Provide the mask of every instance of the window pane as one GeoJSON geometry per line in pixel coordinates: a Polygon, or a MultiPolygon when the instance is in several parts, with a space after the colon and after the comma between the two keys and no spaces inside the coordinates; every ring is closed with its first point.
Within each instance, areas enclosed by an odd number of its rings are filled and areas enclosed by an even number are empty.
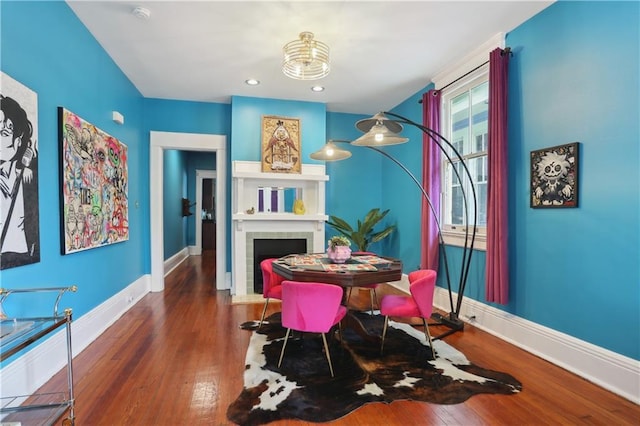
{"type": "MultiPolygon", "coordinates": [[[[454,140],[454,142],[452,144],[459,153],[462,153],[463,150],[464,140],[463,138],[461,138],[454,140]]],[[[453,152],[452,154],[451,152],[450,154],[453,159],[454,155],[453,152]]]]}
{"type": "Polygon", "coordinates": [[[476,139],[475,151],[478,152],[486,151],[488,146],[488,134],[486,133],[482,133],[484,134],[476,135],[475,139],[476,139]]]}
{"type": "Polygon", "coordinates": [[[464,207],[462,191],[461,187],[457,186],[452,188],[452,205],[450,223],[453,225],[462,225],[464,222],[464,207]]]}
{"type": "Polygon", "coordinates": [[[452,225],[457,227],[473,224],[473,220],[477,216],[477,226],[486,227],[487,211],[488,166],[487,152],[489,148],[488,143],[488,81],[484,79],[474,86],[463,86],[455,92],[449,95],[445,94],[443,98],[444,104],[448,107],[443,109],[445,126],[444,127],[445,135],[452,143],[462,157],[462,161],[451,152],[453,162],[443,157],[443,199],[442,220],[444,225],[452,225]],[[476,194],[477,204],[474,211],[473,196],[474,189],[476,194]],[[459,179],[454,170],[454,166],[460,175],[459,179]],[[464,168],[464,164],[468,169],[470,178],[464,168]],[[467,211],[464,203],[465,199],[466,193],[467,211]]]}
{"type": "Polygon", "coordinates": [[[454,172],[453,167],[450,172],[451,174],[451,181],[453,186],[459,186],[460,184],[459,175],[460,177],[464,176],[460,173],[463,173],[462,166],[460,162],[456,162],[455,164],[454,162],[455,168],[456,169],[454,172]],[[456,173],[457,170],[457,175],[456,173]]]}
{"type": "Polygon", "coordinates": [[[469,150],[468,146],[469,130],[469,118],[470,114],[469,105],[469,93],[466,92],[452,99],[451,104],[451,140],[456,141],[456,148],[461,155],[465,155],[469,150]]]}
{"type": "Polygon", "coordinates": [[[478,211],[478,221],[477,226],[486,226],[487,220],[487,183],[478,183],[476,186],[477,193],[478,211]]]}
{"type": "Polygon", "coordinates": [[[485,182],[488,180],[488,173],[487,156],[480,156],[482,157],[477,157],[467,160],[467,166],[469,169],[473,178],[476,183],[485,182]]]}
{"type": "MultiPolygon", "coordinates": [[[[471,89],[472,115],[472,132],[477,142],[478,141],[477,137],[485,135],[487,133],[488,125],[488,82],[485,82],[471,89]]],[[[486,146],[481,143],[479,147],[476,142],[472,152],[480,152],[486,150],[486,146]]]]}

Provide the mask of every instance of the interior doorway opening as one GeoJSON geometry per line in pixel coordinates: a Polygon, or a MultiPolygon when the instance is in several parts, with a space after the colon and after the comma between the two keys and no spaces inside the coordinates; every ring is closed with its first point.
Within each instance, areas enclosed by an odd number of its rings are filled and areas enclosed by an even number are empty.
{"type": "MultiPolygon", "coordinates": [[[[150,131],[150,242],[151,280],[150,287],[152,292],[158,292],[164,290],[164,256],[163,249],[164,245],[163,214],[163,151],[169,149],[212,152],[216,152],[216,222],[218,226],[216,237],[216,286],[218,290],[229,289],[231,280],[226,280],[227,267],[226,258],[226,199],[225,195],[226,181],[226,136],[222,135],[179,133],[150,131]]],[[[200,239],[197,233],[195,238],[200,239]]]]}

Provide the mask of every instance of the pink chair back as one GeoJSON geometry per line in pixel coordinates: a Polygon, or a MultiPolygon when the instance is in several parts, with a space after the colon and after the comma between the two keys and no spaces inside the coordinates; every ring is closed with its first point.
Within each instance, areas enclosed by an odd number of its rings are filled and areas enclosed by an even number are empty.
{"type": "Polygon", "coordinates": [[[261,261],[260,266],[262,271],[263,281],[263,297],[267,298],[274,297],[274,295],[270,295],[271,289],[276,286],[280,285],[284,281],[283,277],[273,272],[272,262],[277,259],[271,258],[261,261]]]}
{"type": "MultiPolygon", "coordinates": [[[[432,270],[418,270],[420,271],[415,271],[414,280],[410,285],[410,292],[420,312],[422,318],[428,318],[431,316],[433,309],[433,304],[435,285],[436,285],[437,273],[432,270]]],[[[411,276],[409,278],[411,282],[411,276]]]]}
{"type": "Polygon", "coordinates": [[[343,290],[339,286],[325,283],[286,281],[282,283],[283,292],[282,297],[282,326],[296,330],[315,333],[327,333],[333,325],[340,321],[347,309],[341,309],[341,302],[343,290]]]}
{"type": "Polygon", "coordinates": [[[435,272],[434,271],[427,269],[419,269],[421,270],[416,270],[409,273],[408,276],[409,283],[412,283],[423,277],[431,274],[431,272],[435,272]]]}

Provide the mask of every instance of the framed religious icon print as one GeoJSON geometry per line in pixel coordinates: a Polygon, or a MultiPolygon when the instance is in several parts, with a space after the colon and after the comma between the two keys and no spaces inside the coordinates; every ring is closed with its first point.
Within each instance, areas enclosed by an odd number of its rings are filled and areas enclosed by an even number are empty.
{"type": "Polygon", "coordinates": [[[301,153],[300,130],[300,120],[296,118],[290,118],[274,116],[262,116],[262,123],[261,150],[261,172],[293,173],[301,174],[301,153]]]}

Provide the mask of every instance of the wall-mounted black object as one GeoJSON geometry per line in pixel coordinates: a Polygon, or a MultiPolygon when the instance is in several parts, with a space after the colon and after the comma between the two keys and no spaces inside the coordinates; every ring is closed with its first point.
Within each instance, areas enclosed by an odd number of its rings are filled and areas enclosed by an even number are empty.
{"type": "Polygon", "coordinates": [[[195,203],[190,203],[189,199],[183,198],[182,199],[182,216],[190,216],[194,213],[190,212],[190,207],[191,207],[197,204],[195,203]]]}

